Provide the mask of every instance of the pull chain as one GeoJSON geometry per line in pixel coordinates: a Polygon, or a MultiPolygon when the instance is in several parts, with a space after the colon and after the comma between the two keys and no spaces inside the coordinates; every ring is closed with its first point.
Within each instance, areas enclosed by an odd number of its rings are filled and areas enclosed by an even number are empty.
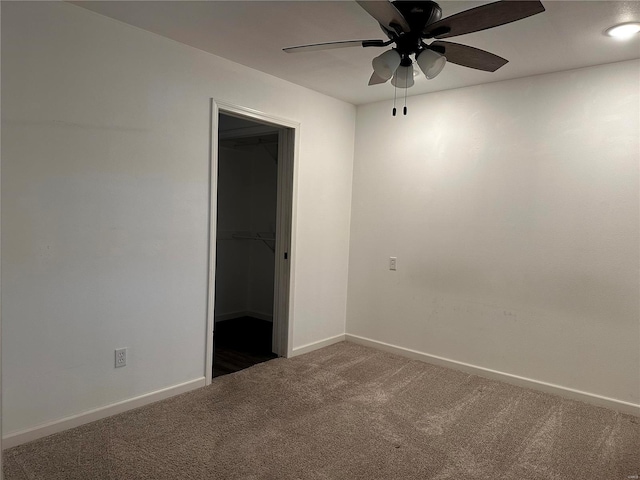
{"type": "Polygon", "coordinates": [[[394,85],[394,100],[392,114],[394,116],[396,116],[397,111],[396,108],[396,100],[397,86],[394,85]]]}
{"type": "Polygon", "coordinates": [[[403,115],[407,115],[407,110],[406,101],[407,97],[408,81],[408,76],[409,75],[405,76],[405,83],[404,102],[403,115]]]}

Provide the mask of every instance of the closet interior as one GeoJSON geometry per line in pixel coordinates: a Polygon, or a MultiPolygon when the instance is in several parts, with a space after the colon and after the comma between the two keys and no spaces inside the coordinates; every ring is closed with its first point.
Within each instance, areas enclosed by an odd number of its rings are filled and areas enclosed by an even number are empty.
{"type": "Polygon", "coordinates": [[[273,326],[278,156],[278,128],[220,113],[219,123],[216,246],[215,312],[213,376],[218,377],[276,357],[272,347],[273,326]]]}

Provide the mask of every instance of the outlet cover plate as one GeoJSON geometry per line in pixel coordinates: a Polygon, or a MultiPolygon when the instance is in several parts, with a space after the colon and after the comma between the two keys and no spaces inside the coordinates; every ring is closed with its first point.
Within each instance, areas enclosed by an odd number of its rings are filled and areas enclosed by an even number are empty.
{"type": "Polygon", "coordinates": [[[127,354],[127,350],[126,348],[122,348],[120,349],[116,349],[115,352],[115,367],[117,368],[126,366],[127,354]]]}

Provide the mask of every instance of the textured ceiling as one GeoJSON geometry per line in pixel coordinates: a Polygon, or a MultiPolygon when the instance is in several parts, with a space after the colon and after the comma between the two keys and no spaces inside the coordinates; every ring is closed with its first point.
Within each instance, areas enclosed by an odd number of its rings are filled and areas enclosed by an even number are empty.
{"type": "MultiPolygon", "coordinates": [[[[357,3],[350,1],[237,1],[93,1],[73,3],[96,12],[354,104],[360,104],[393,98],[394,89],[390,84],[367,86],[371,70],[371,59],[384,50],[376,48],[352,48],[292,54],[281,52],[284,47],[310,43],[344,40],[385,38],[376,22],[357,3]]],[[[450,40],[490,51],[509,60],[508,64],[493,74],[449,64],[436,79],[428,80],[420,75],[408,93],[412,95],[582,67],[640,58],[640,35],[625,43],[603,35],[605,29],[616,23],[640,20],[640,1],[572,1],[542,0],[547,12],[514,23],[476,33],[455,37],[450,40]]],[[[443,17],[489,2],[441,1],[443,17]]]]}

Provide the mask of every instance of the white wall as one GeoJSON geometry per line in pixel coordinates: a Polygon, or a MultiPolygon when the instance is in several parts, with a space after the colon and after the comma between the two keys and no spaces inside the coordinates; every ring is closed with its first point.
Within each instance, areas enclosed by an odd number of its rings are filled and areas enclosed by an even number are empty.
{"type": "Polygon", "coordinates": [[[296,175],[293,264],[293,347],[344,334],[355,107],[63,2],[2,2],[2,216],[3,424],[4,435],[203,376],[205,365],[210,97],[301,123],[296,175]],[[129,347],[129,363],[125,368],[113,369],[115,347],[129,347]]]}
{"type": "Polygon", "coordinates": [[[353,190],[347,324],[347,333],[423,353],[635,404],[640,403],[639,249],[640,63],[633,61],[436,93],[408,98],[408,117],[391,117],[390,101],[358,107],[353,190]],[[389,256],[398,256],[398,271],[388,271],[389,256]]]}

